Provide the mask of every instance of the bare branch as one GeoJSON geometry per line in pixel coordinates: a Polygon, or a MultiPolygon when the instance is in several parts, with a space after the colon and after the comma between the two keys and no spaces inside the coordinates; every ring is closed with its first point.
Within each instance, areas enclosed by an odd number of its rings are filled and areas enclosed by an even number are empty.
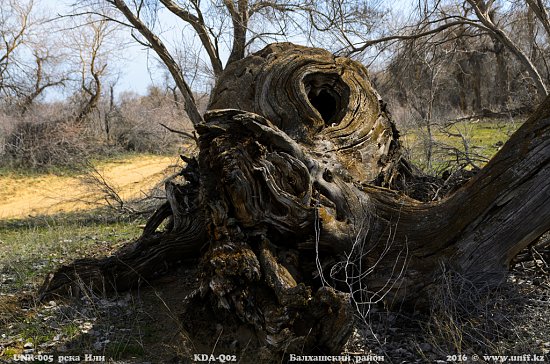
{"type": "Polygon", "coordinates": [[[94,11],[84,11],[82,12],[77,12],[69,14],[57,14],[58,19],[68,18],[72,18],[86,16],[96,16],[101,18],[101,19],[79,24],[72,28],[66,28],[66,30],[70,30],[91,24],[100,21],[105,20],[130,28],[135,28],[130,24],[110,16],[106,14],[94,11]]]}
{"type": "Polygon", "coordinates": [[[548,37],[550,37],[550,20],[548,12],[542,1],[543,0],[526,0],[526,2],[531,10],[532,10],[537,17],[544,28],[546,32],[548,37]]]}
{"type": "Polygon", "coordinates": [[[191,134],[191,133],[174,129],[169,127],[162,123],[159,123],[160,125],[169,131],[186,137],[192,139],[197,142],[198,140],[197,135],[196,137],[195,133],[191,134]]]}
{"type": "Polygon", "coordinates": [[[191,90],[187,83],[184,79],[180,67],[171,55],[162,41],[131,11],[123,0],[108,0],[117,7],[128,20],[142,35],[151,45],[151,46],[167,67],[175,82],[183,96],[185,101],[185,109],[191,120],[194,125],[198,125],[204,121],[198,110],[191,90]]]}
{"type": "Polygon", "coordinates": [[[216,43],[209,36],[210,33],[205,24],[200,8],[197,5],[196,9],[198,16],[196,16],[187,11],[171,0],[160,0],[165,7],[181,19],[189,24],[193,27],[200,39],[203,46],[208,54],[215,76],[219,76],[223,70],[223,67],[216,43]]]}

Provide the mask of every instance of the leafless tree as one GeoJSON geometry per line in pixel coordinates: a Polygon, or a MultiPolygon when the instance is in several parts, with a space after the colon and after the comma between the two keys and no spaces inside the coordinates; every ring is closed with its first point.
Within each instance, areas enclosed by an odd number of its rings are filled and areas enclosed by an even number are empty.
{"type": "MultiPolygon", "coordinates": [[[[514,34],[514,27],[519,18],[515,15],[520,11],[530,10],[536,16],[531,20],[546,31],[544,35],[536,35],[532,32],[532,38],[527,44],[539,43],[535,39],[543,37],[547,43],[550,28],[547,6],[544,2],[527,0],[514,2],[515,6],[505,6],[503,1],[468,0],[462,1],[449,0],[445,1],[429,1],[418,2],[416,24],[404,26],[394,34],[369,40],[353,45],[348,49],[347,54],[360,53],[377,44],[429,37],[447,30],[456,28],[469,29],[466,33],[462,31],[463,36],[484,34],[492,38],[495,43],[495,51],[497,55],[502,52],[502,47],[512,54],[528,75],[540,98],[548,95],[548,77],[547,68],[537,63],[514,34]]],[[[501,74],[505,71],[501,62],[500,67],[501,74]]],[[[527,24],[522,19],[520,24],[527,24]]],[[[501,58],[496,60],[502,62],[501,58]]]]}
{"type": "Polygon", "coordinates": [[[98,106],[108,79],[116,70],[117,55],[114,50],[120,45],[120,38],[117,34],[118,30],[116,25],[104,19],[97,19],[89,15],[83,18],[70,18],[66,25],[65,33],[67,38],[65,42],[65,47],[73,52],[69,57],[75,77],[77,101],[80,105],[76,115],[76,122],[84,121],[98,106]]]}
{"type": "Polygon", "coordinates": [[[3,102],[8,102],[22,114],[26,113],[35,100],[49,88],[64,85],[67,80],[67,75],[59,70],[61,62],[60,58],[61,50],[53,45],[52,39],[43,30],[48,22],[47,16],[39,15],[38,2],[34,0],[0,0],[0,93],[3,97],[3,102]]]}

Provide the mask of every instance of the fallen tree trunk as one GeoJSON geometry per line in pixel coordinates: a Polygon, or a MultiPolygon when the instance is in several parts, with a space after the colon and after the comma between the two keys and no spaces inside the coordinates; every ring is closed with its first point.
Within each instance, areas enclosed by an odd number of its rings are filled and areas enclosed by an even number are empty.
{"type": "Polygon", "coordinates": [[[210,302],[221,312],[229,312],[254,331],[258,341],[274,352],[339,352],[352,330],[354,306],[369,305],[382,301],[389,303],[422,303],[429,299],[430,288],[436,284],[442,268],[459,272],[478,286],[499,284],[512,258],[550,228],[550,98],[518,130],[484,169],[457,191],[437,202],[421,202],[410,197],[419,195],[409,184],[417,177],[409,163],[402,157],[397,130],[383,104],[370,84],[366,70],[359,64],[324,51],[284,43],[273,45],[228,67],[214,90],[204,124],[198,125],[199,153],[196,159],[190,159],[181,174],[167,183],[167,202],[149,221],[140,240],[115,256],[101,261],[78,261],[52,275],[41,290],[42,298],[64,293],[79,283],[97,290],[129,289],[159,273],[165,265],[200,257],[201,286],[188,304],[210,302]],[[165,219],[169,221],[163,231],[157,229],[165,219]]]}

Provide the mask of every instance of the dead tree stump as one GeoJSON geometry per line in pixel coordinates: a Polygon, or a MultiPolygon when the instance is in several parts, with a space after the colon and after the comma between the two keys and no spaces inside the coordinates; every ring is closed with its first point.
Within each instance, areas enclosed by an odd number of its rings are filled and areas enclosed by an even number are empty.
{"type": "Polygon", "coordinates": [[[307,352],[339,353],[351,332],[355,307],[383,301],[389,304],[425,300],[443,266],[460,272],[479,285],[498,284],[515,254],[550,229],[550,98],[540,107],[481,172],[451,195],[437,202],[420,202],[407,196],[407,182],[416,177],[412,168],[401,154],[399,135],[382,101],[371,85],[365,68],[357,62],[320,50],[284,43],[272,45],[228,67],[214,89],[204,124],[198,126],[199,156],[187,159],[185,170],[166,184],[167,202],[151,217],[140,239],[114,256],[99,261],[83,260],[62,268],[46,280],[41,297],[64,293],[78,281],[99,291],[128,289],[162,272],[160,268],[184,260],[199,261],[201,285],[189,304],[215,303],[220,311],[231,314],[254,331],[260,343],[274,353],[307,352]],[[165,229],[157,229],[168,219],[165,229]]]}

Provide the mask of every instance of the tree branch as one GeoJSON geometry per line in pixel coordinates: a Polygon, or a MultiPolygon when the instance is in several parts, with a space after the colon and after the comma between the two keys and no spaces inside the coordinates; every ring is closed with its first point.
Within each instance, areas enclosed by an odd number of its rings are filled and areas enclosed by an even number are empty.
{"type": "Polygon", "coordinates": [[[198,109],[191,90],[184,78],[180,67],[171,55],[166,47],[160,39],[131,11],[123,0],[109,0],[116,8],[120,10],[127,19],[144,37],[151,45],[151,46],[167,67],[170,73],[174,79],[178,87],[184,98],[185,103],[184,107],[191,121],[195,126],[203,122],[203,119],[198,109]]]}
{"type": "Polygon", "coordinates": [[[184,21],[191,25],[195,30],[199,38],[209,57],[215,77],[219,76],[223,70],[221,59],[217,48],[210,38],[209,33],[199,8],[197,7],[198,16],[196,16],[187,11],[171,0],[160,0],[163,5],[170,11],[184,21]]]}

